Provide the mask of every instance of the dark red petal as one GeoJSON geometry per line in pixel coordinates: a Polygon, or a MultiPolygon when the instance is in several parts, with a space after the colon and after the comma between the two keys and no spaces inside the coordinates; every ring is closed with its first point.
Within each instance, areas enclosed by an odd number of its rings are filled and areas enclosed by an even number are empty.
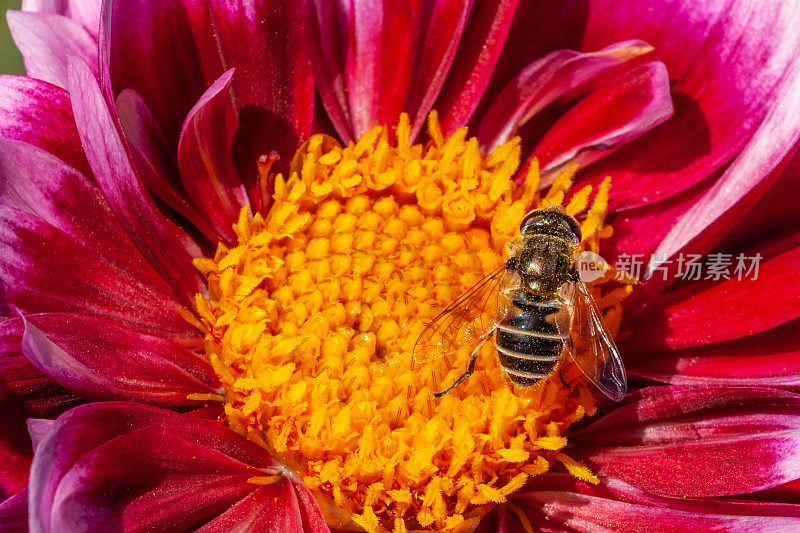
{"type": "Polygon", "coordinates": [[[98,34],[102,0],[22,0],[22,10],[33,12],[55,14],[62,15],[82,25],[89,33],[92,37],[96,38],[98,34]]]}
{"type": "Polygon", "coordinates": [[[598,475],[618,478],[645,490],[665,495],[700,497],[735,495],[770,488],[800,477],[800,395],[769,389],[686,388],[665,386],[641,390],[612,412],[571,436],[570,440],[578,445],[573,456],[583,459],[598,475]]]}
{"type": "Polygon", "coordinates": [[[439,113],[441,126],[444,136],[449,136],[458,128],[466,125],[474,112],[488,84],[509,30],[519,0],[502,0],[495,2],[477,2],[473,4],[468,22],[452,65],[435,106],[439,113]]]}
{"type": "Polygon", "coordinates": [[[237,242],[232,226],[237,219],[241,206],[249,206],[247,193],[230,157],[231,148],[220,134],[225,128],[226,120],[231,112],[228,92],[233,71],[231,70],[222,75],[204,94],[188,114],[182,128],[178,148],[178,163],[184,188],[193,202],[213,226],[217,234],[225,238],[229,244],[237,242]]]}
{"type": "Polygon", "coordinates": [[[29,414],[21,403],[16,401],[16,398],[10,397],[0,389],[0,501],[23,489],[27,484],[32,455],[31,443],[26,430],[24,417],[29,414]]]}
{"type": "MultiPolygon", "coordinates": [[[[185,529],[213,523],[216,518],[223,525],[247,524],[243,511],[262,512],[251,505],[256,502],[272,502],[269,521],[293,526],[305,524],[304,518],[320,512],[305,508],[308,502],[297,496],[303,490],[295,476],[282,470],[264,450],[217,422],[189,417],[137,404],[113,402],[93,404],[73,409],[58,419],[52,431],[37,448],[31,472],[31,508],[38,510],[31,518],[31,525],[42,531],[70,530],[80,520],[82,526],[94,530],[116,529],[126,531],[185,529]],[[250,477],[277,473],[283,472],[283,479],[273,484],[261,486],[248,483],[250,477]],[[81,508],[80,518],[70,511],[81,508]],[[262,499],[266,491],[270,498],[262,499]]],[[[310,531],[328,531],[324,526],[310,531]]]]}
{"type": "Polygon", "coordinates": [[[0,76],[0,138],[12,139],[35,145],[49,152],[86,175],[90,175],[90,169],[82,148],[73,115],[68,93],[64,90],[48,83],[30,78],[13,76],[0,76]]]}
{"type": "Polygon", "coordinates": [[[218,393],[218,383],[213,370],[206,360],[171,341],[157,337],[131,332],[107,320],[76,316],[47,314],[24,317],[25,328],[22,338],[22,351],[37,368],[67,389],[86,398],[97,400],[118,400],[133,401],[171,408],[197,405],[204,402],[188,399],[186,395],[218,393]]]}
{"type": "Polygon", "coordinates": [[[309,40],[311,44],[311,58],[318,90],[335,127],[345,141],[353,140],[375,125],[395,125],[401,112],[409,112],[412,123],[412,139],[422,127],[455,56],[457,46],[466,25],[472,2],[468,0],[436,0],[431,2],[387,0],[378,3],[358,1],[350,5],[338,5],[328,0],[319,0],[311,3],[309,40]]]}
{"type": "MultiPolygon", "coordinates": [[[[673,113],[668,73],[662,62],[649,62],[640,65],[614,78],[582,100],[557,120],[533,150],[533,155],[538,157],[543,173],[550,173],[549,179],[545,179],[543,184],[549,184],[554,178],[554,170],[572,162],[585,167],[609,155],[625,144],[644,134],[668,119],[673,113]]],[[[626,183],[615,179],[614,186],[627,192],[635,187],[637,183],[626,183]]]]}
{"type": "Polygon", "coordinates": [[[192,264],[192,256],[198,256],[201,252],[183,231],[168,220],[159,212],[146,192],[142,183],[135,171],[95,79],[86,67],[77,61],[71,61],[69,83],[74,113],[83,145],[95,177],[117,219],[137,248],[170,285],[180,302],[191,307],[195,295],[205,288],[201,277],[192,264]]]}
{"type": "Polygon", "coordinates": [[[4,501],[0,502],[0,533],[19,533],[28,531],[28,491],[26,487],[4,501]]]}
{"type": "Polygon", "coordinates": [[[3,283],[2,304],[13,306],[26,313],[51,312],[67,312],[114,319],[137,330],[185,340],[196,339],[200,333],[179,314],[179,305],[172,297],[161,292],[161,286],[150,284],[147,278],[107,259],[102,253],[82,244],[64,232],[25,212],[0,205],[0,271],[3,283]]]}
{"type": "Polygon", "coordinates": [[[626,366],[630,375],[678,385],[726,386],[770,386],[800,390],[800,322],[796,320],[755,335],[751,335],[732,341],[682,350],[651,354],[641,357],[626,358],[626,366]]]}
{"type": "Polygon", "coordinates": [[[583,53],[571,50],[557,50],[537,59],[520,71],[493,100],[480,124],[478,135],[481,145],[490,150],[505,142],[516,134],[520,126],[549,105],[559,99],[575,93],[602,75],[613,71],[623,64],[652,50],[647,43],[636,39],[613,44],[597,51],[583,53]]]}
{"type": "Polygon", "coordinates": [[[66,89],[67,79],[67,58],[73,56],[90,65],[95,76],[97,75],[97,44],[94,38],[79,24],[63,16],[10,10],[7,13],[9,29],[17,46],[22,54],[28,76],[46,81],[66,89]]]}
{"type": "Polygon", "coordinates": [[[627,325],[634,332],[623,344],[624,349],[633,353],[643,353],[664,350],[672,350],[732,340],[764,331],[800,316],[800,294],[786,288],[796,286],[796,273],[800,268],[800,248],[794,238],[776,243],[771,249],[763,246],[743,253],[745,267],[749,267],[755,254],[761,254],[756,280],[756,273],[738,275],[734,273],[738,263],[737,254],[731,254],[730,279],[700,281],[665,295],[649,307],[647,313],[641,313],[627,325]]]}
{"type": "MultiPolygon", "coordinates": [[[[626,532],[657,531],[671,532],[702,531],[728,531],[744,533],[754,531],[794,531],[800,524],[800,505],[747,502],[732,500],[706,500],[664,497],[648,493],[614,478],[601,478],[601,485],[590,485],[564,474],[547,474],[535,478],[533,483],[512,497],[510,503],[524,512],[537,531],[603,531],[626,532]]],[[[485,522],[492,520],[505,524],[501,531],[520,533],[524,531],[517,515],[501,504],[485,522]]],[[[495,530],[478,528],[483,533],[495,530]]]]}
{"type": "Polygon", "coordinates": [[[190,222],[215,244],[221,239],[211,227],[208,222],[186,198],[186,193],[181,184],[176,161],[176,149],[172,147],[162,132],[155,118],[139,95],[131,89],[121,91],[116,100],[116,107],[121,126],[129,146],[134,164],[143,182],[154,195],[190,222]]]}
{"type": "MultiPolygon", "coordinates": [[[[108,2],[100,38],[102,80],[107,94],[112,98],[128,87],[140,94],[170,141],[176,143],[185,116],[210,85],[229,68],[236,68],[238,73],[229,95],[239,115],[239,123],[229,124],[228,134],[241,125],[245,138],[241,141],[251,149],[259,148],[263,154],[276,149],[287,164],[300,141],[308,136],[313,118],[314,92],[304,35],[305,3],[273,0],[248,0],[243,2],[225,3],[190,0],[160,0],[141,3],[123,1],[108,2]]],[[[245,162],[254,174],[255,160],[245,162]]]]}

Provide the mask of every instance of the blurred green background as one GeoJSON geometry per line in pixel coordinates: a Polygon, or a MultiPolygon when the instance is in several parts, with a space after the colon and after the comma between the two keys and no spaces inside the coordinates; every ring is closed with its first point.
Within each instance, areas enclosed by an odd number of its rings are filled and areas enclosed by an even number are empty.
{"type": "Polygon", "coordinates": [[[16,48],[9,34],[5,14],[8,9],[19,9],[22,0],[0,0],[0,10],[2,13],[2,20],[0,20],[0,74],[24,74],[24,67],[22,62],[22,58],[16,48]]]}

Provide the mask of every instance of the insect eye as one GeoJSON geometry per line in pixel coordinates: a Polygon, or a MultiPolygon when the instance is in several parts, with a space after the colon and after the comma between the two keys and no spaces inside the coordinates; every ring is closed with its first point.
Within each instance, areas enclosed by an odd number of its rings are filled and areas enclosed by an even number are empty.
{"type": "Polygon", "coordinates": [[[576,237],[579,243],[582,239],[582,232],[580,226],[575,218],[574,218],[566,214],[565,219],[568,225],[568,227],[576,237]]]}

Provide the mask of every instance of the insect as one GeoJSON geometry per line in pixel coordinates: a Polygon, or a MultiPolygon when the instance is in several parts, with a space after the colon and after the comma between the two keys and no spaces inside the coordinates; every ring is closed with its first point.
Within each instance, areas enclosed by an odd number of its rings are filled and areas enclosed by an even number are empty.
{"type": "Polygon", "coordinates": [[[456,351],[466,343],[477,344],[471,355],[467,370],[447,389],[434,395],[439,397],[449,392],[472,374],[481,346],[493,337],[501,366],[515,385],[525,387],[533,385],[548,377],[559,365],[563,352],[567,351],[580,369],[602,392],[615,401],[622,400],[627,388],[627,379],[619,352],[586,286],[580,279],[575,260],[581,238],[581,230],[576,220],[557,206],[530,211],[520,225],[520,237],[510,244],[511,256],[504,265],[489,274],[455,300],[424,329],[415,344],[414,355],[416,361],[424,362],[438,359],[456,351]],[[484,312],[493,297],[497,298],[497,310],[492,320],[484,312]]]}

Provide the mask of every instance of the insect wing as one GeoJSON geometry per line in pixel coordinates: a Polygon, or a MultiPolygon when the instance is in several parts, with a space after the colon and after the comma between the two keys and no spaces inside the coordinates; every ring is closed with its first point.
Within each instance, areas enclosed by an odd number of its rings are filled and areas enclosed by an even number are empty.
{"type": "Polygon", "coordinates": [[[614,401],[620,401],[625,395],[627,388],[627,377],[621,357],[612,336],[605,326],[601,316],[587,287],[582,281],[569,283],[561,295],[565,304],[563,310],[556,315],[556,325],[560,335],[564,336],[569,353],[577,365],[596,387],[614,401]]]}
{"type": "Polygon", "coordinates": [[[498,289],[512,272],[503,265],[483,278],[475,285],[460,296],[436,317],[421,333],[414,347],[414,357],[416,361],[423,362],[438,359],[456,351],[463,345],[484,337],[497,325],[496,319],[488,319],[483,316],[489,303],[498,293],[498,289]]]}

